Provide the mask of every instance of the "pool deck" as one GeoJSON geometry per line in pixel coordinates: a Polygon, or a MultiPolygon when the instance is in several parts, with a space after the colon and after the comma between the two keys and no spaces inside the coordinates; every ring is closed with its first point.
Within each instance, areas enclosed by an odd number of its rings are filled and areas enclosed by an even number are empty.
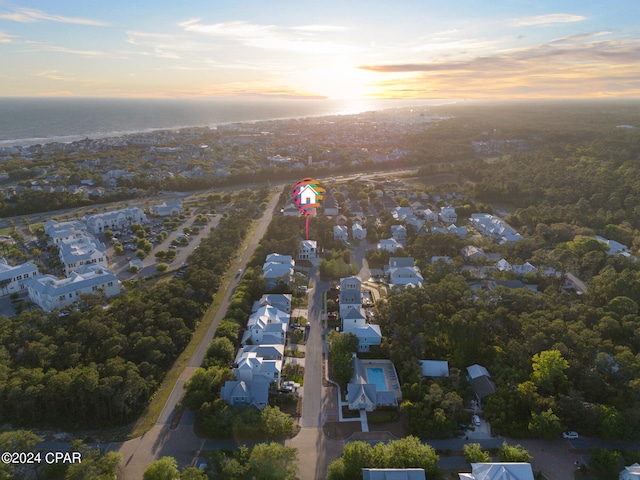
{"type": "Polygon", "coordinates": [[[375,359],[377,360],[362,359],[361,361],[362,367],[366,372],[368,368],[381,368],[384,373],[386,384],[390,391],[393,392],[397,402],[400,403],[402,396],[399,385],[398,377],[393,362],[387,359],[375,359]]]}

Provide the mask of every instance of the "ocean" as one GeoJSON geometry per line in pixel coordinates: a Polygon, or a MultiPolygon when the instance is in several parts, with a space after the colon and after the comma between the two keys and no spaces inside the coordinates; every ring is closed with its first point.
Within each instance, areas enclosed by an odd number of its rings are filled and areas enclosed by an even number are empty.
{"type": "Polygon", "coordinates": [[[247,122],[263,120],[333,115],[344,115],[395,108],[435,105],[449,102],[441,100],[366,100],[361,101],[294,99],[176,99],[70,98],[22,98],[0,97],[0,148],[17,145],[24,146],[57,142],[66,143],[87,138],[95,139],[163,129],[175,129],[189,127],[213,126],[226,123],[247,122]]]}

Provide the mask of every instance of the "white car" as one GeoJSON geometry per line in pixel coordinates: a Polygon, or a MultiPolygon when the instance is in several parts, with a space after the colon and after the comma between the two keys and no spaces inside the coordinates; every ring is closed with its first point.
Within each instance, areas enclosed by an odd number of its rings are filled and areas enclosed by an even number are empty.
{"type": "Polygon", "coordinates": [[[481,425],[481,421],[479,416],[477,415],[473,415],[472,417],[472,421],[475,426],[479,426],[481,425]]]}
{"type": "Polygon", "coordinates": [[[578,439],[579,437],[578,433],[574,431],[566,431],[562,433],[563,438],[568,439],[578,439]]]}

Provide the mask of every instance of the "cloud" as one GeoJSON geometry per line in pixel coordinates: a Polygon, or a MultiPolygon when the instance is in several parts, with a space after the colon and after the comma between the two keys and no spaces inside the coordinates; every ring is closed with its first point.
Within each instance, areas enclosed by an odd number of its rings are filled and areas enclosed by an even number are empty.
{"type": "Polygon", "coordinates": [[[5,43],[12,43],[12,40],[13,36],[12,36],[0,31],[0,44],[5,43]]]}
{"type": "Polygon", "coordinates": [[[350,30],[347,27],[331,25],[306,25],[304,26],[292,27],[292,30],[310,32],[345,32],[350,30]]]}
{"type": "Polygon", "coordinates": [[[62,81],[75,81],[77,78],[69,77],[60,74],[59,70],[47,70],[35,74],[34,76],[49,79],[47,80],[62,81]]]}
{"type": "Polygon", "coordinates": [[[39,42],[28,41],[25,43],[31,46],[31,50],[36,51],[47,51],[52,52],[69,54],[82,56],[89,57],[96,57],[103,56],[106,54],[104,52],[93,50],[81,50],[73,49],[66,47],[52,45],[46,44],[39,42]]]}
{"type": "Polygon", "coordinates": [[[106,26],[107,24],[100,21],[75,17],[67,17],[59,15],[51,14],[35,9],[23,8],[19,8],[10,12],[0,13],[0,19],[10,20],[21,23],[32,23],[42,21],[50,21],[62,23],[95,26],[106,26]]]}
{"type": "Polygon", "coordinates": [[[364,65],[359,68],[380,73],[381,80],[375,85],[382,91],[387,91],[389,95],[404,96],[406,91],[422,91],[426,96],[445,92],[470,97],[503,97],[528,91],[537,92],[542,96],[591,96],[605,92],[616,95],[637,95],[640,90],[640,69],[637,65],[637,60],[640,56],[640,38],[606,39],[601,31],[553,40],[547,43],[525,48],[499,52],[464,60],[450,61],[411,62],[395,64],[364,65]]]}
{"type": "Polygon", "coordinates": [[[551,14],[538,16],[526,17],[514,19],[510,22],[514,26],[549,26],[558,24],[573,23],[586,20],[585,16],[559,13],[557,14],[551,14]]]}
{"type": "Polygon", "coordinates": [[[188,32],[214,37],[234,40],[245,46],[261,49],[277,50],[308,54],[348,54],[362,51],[364,49],[351,45],[339,43],[326,39],[323,34],[337,33],[347,31],[344,27],[325,25],[308,25],[293,27],[279,27],[275,25],[267,25],[255,24],[244,21],[236,21],[211,24],[202,23],[200,19],[192,19],[177,24],[188,32]]]}

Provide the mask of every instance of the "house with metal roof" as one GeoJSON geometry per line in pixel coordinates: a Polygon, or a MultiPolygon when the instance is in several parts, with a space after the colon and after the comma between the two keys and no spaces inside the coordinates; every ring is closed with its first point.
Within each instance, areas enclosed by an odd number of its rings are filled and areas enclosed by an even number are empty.
{"type": "Polygon", "coordinates": [[[498,463],[471,463],[472,473],[459,473],[459,480],[534,480],[532,468],[530,463],[518,462],[502,462],[498,463]]]}
{"type": "Polygon", "coordinates": [[[13,266],[8,264],[5,258],[0,258],[0,296],[4,296],[20,292],[26,289],[26,284],[29,280],[39,276],[40,274],[38,267],[34,264],[30,262],[26,262],[22,264],[13,266]]]}
{"type": "Polygon", "coordinates": [[[110,270],[98,265],[86,265],[71,273],[68,278],[60,279],[50,275],[39,276],[28,281],[27,286],[30,299],[44,310],[49,311],[67,306],[79,300],[82,295],[103,293],[107,297],[115,296],[120,293],[121,284],[114,273],[110,270]]]}

